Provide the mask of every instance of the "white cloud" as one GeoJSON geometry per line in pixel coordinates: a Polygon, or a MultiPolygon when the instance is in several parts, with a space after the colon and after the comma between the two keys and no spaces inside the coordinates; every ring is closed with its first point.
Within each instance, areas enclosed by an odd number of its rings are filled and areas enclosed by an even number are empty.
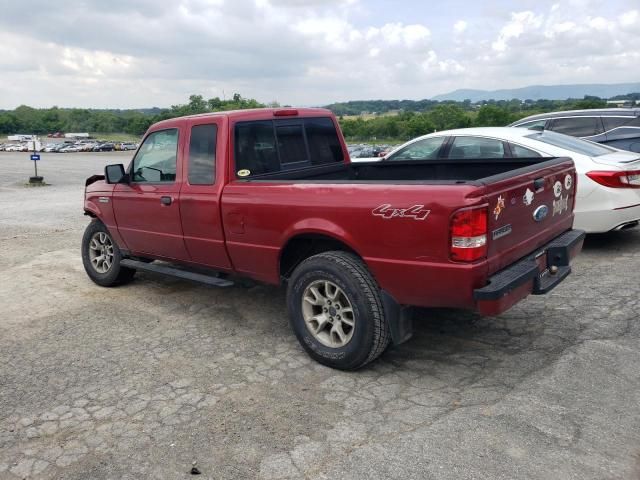
{"type": "Polygon", "coordinates": [[[454,25],[454,32],[457,34],[461,34],[467,30],[468,24],[467,22],[463,20],[458,20],[454,25]]]}
{"type": "Polygon", "coordinates": [[[540,28],[543,21],[543,17],[530,11],[511,13],[511,19],[501,30],[498,39],[492,44],[492,48],[498,52],[504,52],[508,47],[509,40],[519,38],[523,33],[540,28]]]}
{"type": "Polygon", "coordinates": [[[637,10],[632,10],[619,15],[619,21],[621,26],[625,27],[640,26],[640,12],[637,10]]]}
{"type": "Polygon", "coordinates": [[[532,8],[520,11],[506,11],[496,2],[488,2],[485,14],[468,6],[461,21],[458,11],[447,11],[446,21],[425,14],[422,2],[416,2],[413,14],[402,14],[390,6],[386,15],[373,15],[367,2],[353,0],[181,0],[160,4],[154,0],[71,0],[57,3],[41,0],[7,4],[0,19],[0,108],[14,108],[17,104],[116,107],[165,106],[185,101],[192,92],[214,97],[237,92],[263,100],[294,104],[322,104],[337,100],[372,98],[423,98],[458,88],[497,88],[539,84],[637,81],[634,68],[640,59],[640,15],[636,0],[613,0],[605,6],[594,0],[569,0],[565,2],[526,2],[532,8]],[[39,11],[26,28],[14,19],[23,17],[24,9],[39,11]]]}

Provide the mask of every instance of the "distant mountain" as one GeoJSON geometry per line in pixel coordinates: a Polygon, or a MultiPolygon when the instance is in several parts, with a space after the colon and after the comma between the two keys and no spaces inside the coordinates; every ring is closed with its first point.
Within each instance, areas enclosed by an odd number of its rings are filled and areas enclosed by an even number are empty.
{"type": "Polygon", "coordinates": [[[466,89],[462,89],[433,97],[432,100],[442,101],[446,100],[461,101],[468,99],[475,103],[484,100],[509,100],[513,99],[528,100],[563,100],[571,98],[582,99],[585,95],[598,97],[607,99],[611,97],[640,91],[640,83],[622,83],[620,84],[585,84],[563,85],[539,85],[513,89],[504,89],[492,91],[466,89]]]}

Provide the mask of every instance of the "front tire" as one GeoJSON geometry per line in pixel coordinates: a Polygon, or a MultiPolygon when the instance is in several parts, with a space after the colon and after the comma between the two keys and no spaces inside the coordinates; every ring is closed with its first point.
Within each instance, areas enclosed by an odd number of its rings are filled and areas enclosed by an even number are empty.
{"type": "Polygon", "coordinates": [[[111,235],[105,225],[98,220],[94,220],[89,224],[85,230],[82,241],[82,258],[84,267],[86,272],[93,282],[104,287],[109,287],[126,283],[132,280],[135,274],[135,269],[133,269],[121,266],[122,255],[116,242],[112,239],[111,235]]]}
{"type": "Polygon", "coordinates": [[[386,322],[379,289],[375,281],[366,267],[358,257],[350,253],[339,251],[331,251],[315,255],[301,262],[294,271],[288,284],[287,301],[291,325],[300,343],[310,356],[318,362],[333,368],[344,370],[355,370],[374,360],[382,354],[390,342],[390,333],[386,322]]]}

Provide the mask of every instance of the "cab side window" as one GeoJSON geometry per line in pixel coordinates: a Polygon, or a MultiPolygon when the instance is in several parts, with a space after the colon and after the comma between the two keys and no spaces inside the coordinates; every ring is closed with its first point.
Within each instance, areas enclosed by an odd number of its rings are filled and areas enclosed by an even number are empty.
{"type": "Polygon", "coordinates": [[[143,183],[147,182],[152,183],[174,182],[176,178],[177,148],[178,146],[178,129],[169,129],[160,131],[154,132],[147,136],[133,160],[132,171],[132,181],[138,183],[143,183]]]}
{"type": "Polygon", "coordinates": [[[217,126],[213,124],[197,125],[192,127],[189,145],[188,170],[188,180],[190,185],[214,185],[215,177],[216,144],[217,130],[217,126]]]}

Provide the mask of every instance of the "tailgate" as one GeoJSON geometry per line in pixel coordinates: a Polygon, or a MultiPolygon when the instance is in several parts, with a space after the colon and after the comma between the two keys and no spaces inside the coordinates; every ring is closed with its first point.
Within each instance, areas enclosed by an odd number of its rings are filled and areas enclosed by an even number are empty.
{"type": "Polygon", "coordinates": [[[488,273],[493,274],[534,251],[562,233],[572,227],[574,202],[576,187],[576,171],[572,160],[564,158],[546,161],[539,164],[481,180],[487,186],[484,194],[488,205],[488,273]]]}

